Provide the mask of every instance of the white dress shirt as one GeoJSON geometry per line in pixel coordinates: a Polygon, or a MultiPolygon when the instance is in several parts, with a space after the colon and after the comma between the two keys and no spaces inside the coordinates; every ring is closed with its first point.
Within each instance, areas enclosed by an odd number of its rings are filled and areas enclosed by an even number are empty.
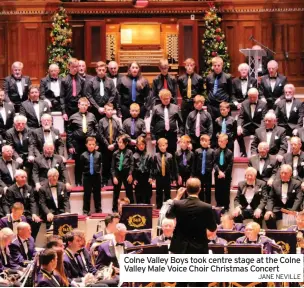
{"type": "Polygon", "coordinates": [[[243,97],[245,97],[247,93],[248,80],[247,78],[247,81],[241,81],[241,86],[243,97]]]}
{"type": "Polygon", "coordinates": [[[58,209],[58,204],[57,191],[57,187],[51,187],[52,196],[54,200],[56,206],[58,209]]]}
{"type": "Polygon", "coordinates": [[[259,173],[262,174],[264,168],[265,162],[265,160],[264,159],[260,159],[259,164],[259,173]]]}
{"type": "Polygon", "coordinates": [[[53,143],[53,138],[51,132],[44,132],[44,135],[45,143],[53,143]]]}
{"type": "Polygon", "coordinates": [[[268,131],[270,132],[266,132],[266,140],[267,138],[266,142],[268,143],[269,146],[270,144],[270,143],[273,131],[268,131]]]}
{"type": "Polygon", "coordinates": [[[270,83],[272,92],[273,92],[275,87],[276,81],[276,79],[270,79],[270,83]]]}
{"type": "Polygon", "coordinates": [[[58,80],[56,81],[51,81],[50,90],[53,91],[55,97],[59,97],[60,95],[60,86],[58,80]]]}
{"type": "Polygon", "coordinates": [[[104,88],[104,82],[101,78],[100,81],[100,96],[103,97],[105,93],[104,88]]]}
{"type": "Polygon", "coordinates": [[[117,85],[117,77],[115,77],[110,79],[114,80],[113,81],[116,88],[117,85]]]}
{"type": "Polygon", "coordinates": [[[4,107],[0,107],[0,113],[4,123],[5,126],[6,124],[6,120],[7,120],[6,116],[6,112],[4,107]]]}
{"type": "Polygon", "coordinates": [[[256,103],[251,103],[250,105],[251,117],[254,118],[254,114],[256,109],[256,103]]]}
{"type": "Polygon", "coordinates": [[[288,183],[284,183],[283,182],[281,191],[282,193],[282,201],[285,205],[287,201],[288,186],[288,183]]]}
{"type": "MultiPolygon", "coordinates": [[[[254,196],[254,188],[252,187],[248,187],[246,188],[245,197],[248,203],[248,206],[245,208],[250,209],[251,209],[250,203],[251,203],[254,196]]],[[[252,185],[254,186],[255,184],[253,183],[252,185]]]]}
{"type": "Polygon", "coordinates": [[[36,116],[38,120],[38,123],[40,123],[40,114],[39,103],[33,103],[33,107],[35,111],[36,116]]]}
{"type": "Polygon", "coordinates": [[[293,166],[292,164],[293,168],[292,166],[293,170],[293,177],[297,177],[298,176],[298,172],[297,169],[299,156],[298,155],[294,155],[293,158],[293,166]]]}
{"type": "Polygon", "coordinates": [[[23,93],[23,90],[21,81],[16,81],[17,86],[19,95],[22,100],[23,93]]]}
{"type": "Polygon", "coordinates": [[[289,102],[286,102],[286,115],[288,119],[289,119],[292,106],[293,102],[293,101],[289,102]]]}
{"type": "Polygon", "coordinates": [[[8,168],[11,178],[14,179],[14,177],[12,165],[13,164],[9,163],[8,162],[7,167],[8,168]]]}
{"type": "Polygon", "coordinates": [[[113,243],[115,250],[115,254],[118,261],[120,260],[120,255],[124,254],[124,247],[120,245],[116,246],[117,243],[115,239],[113,239],[113,243]]]}

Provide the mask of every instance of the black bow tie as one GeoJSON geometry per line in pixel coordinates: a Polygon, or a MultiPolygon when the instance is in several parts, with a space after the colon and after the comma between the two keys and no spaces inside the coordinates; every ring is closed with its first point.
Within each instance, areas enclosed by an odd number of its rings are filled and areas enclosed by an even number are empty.
{"type": "Polygon", "coordinates": [[[49,187],[51,188],[57,188],[57,185],[53,185],[51,186],[49,187]]]}
{"type": "Polygon", "coordinates": [[[273,128],[269,129],[266,129],[266,132],[272,132],[273,130],[273,128]]]}
{"type": "Polygon", "coordinates": [[[256,106],[258,104],[254,103],[250,103],[250,105],[255,105],[256,106]]]}
{"type": "Polygon", "coordinates": [[[164,239],[165,241],[170,240],[172,240],[172,237],[164,237],[164,239]]]}
{"type": "Polygon", "coordinates": [[[52,160],[54,158],[52,157],[45,157],[46,160],[52,160]]]}
{"type": "Polygon", "coordinates": [[[117,78],[117,75],[114,75],[108,74],[108,77],[112,78],[110,79],[117,78]]]}
{"type": "Polygon", "coordinates": [[[6,164],[12,164],[12,160],[8,160],[7,162],[6,160],[6,164]]]}
{"type": "Polygon", "coordinates": [[[268,158],[266,157],[260,157],[260,160],[266,160],[268,158]]]}
{"type": "Polygon", "coordinates": [[[124,246],[124,245],[123,241],[122,243],[116,243],[116,246],[124,246]]]}
{"type": "Polygon", "coordinates": [[[269,77],[270,80],[276,80],[278,78],[276,77],[269,77]]]}
{"type": "Polygon", "coordinates": [[[38,101],[32,101],[33,104],[38,104],[40,102],[38,101]]]}
{"type": "Polygon", "coordinates": [[[247,78],[241,78],[241,81],[246,81],[247,83],[247,78]]]}
{"type": "Polygon", "coordinates": [[[256,241],[248,241],[248,244],[256,244],[256,241]]]}
{"type": "Polygon", "coordinates": [[[17,82],[20,82],[21,80],[21,78],[15,78],[16,83],[17,82]]]}
{"type": "Polygon", "coordinates": [[[282,184],[289,184],[289,181],[282,181],[282,184]]]}
{"type": "Polygon", "coordinates": [[[246,185],[248,189],[249,188],[251,187],[252,188],[255,186],[251,185],[247,185],[249,184],[246,185]]]}
{"type": "Polygon", "coordinates": [[[43,131],[47,133],[48,132],[49,134],[50,130],[48,129],[47,129],[43,131]]]}
{"type": "Polygon", "coordinates": [[[14,220],[13,223],[20,223],[22,221],[20,220],[14,220]]]}
{"type": "Polygon", "coordinates": [[[56,78],[50,78],[51,82],[55,82],[59,79],[56,78]]]}
{"type": "Polygon", "coordinates": [[[0,103],[0,107],[3,107],[3,103],[0,103]]]}
{"type": "Polygon", "coordinates": [[[285,101],[290,103],[291,101],[292,103],[292,99],[285,99],[285,101]]]}
{"type": "Polygon", "coordinates": [[[300,154],[292,154],[293,157],[300,157],[300,154]]]}

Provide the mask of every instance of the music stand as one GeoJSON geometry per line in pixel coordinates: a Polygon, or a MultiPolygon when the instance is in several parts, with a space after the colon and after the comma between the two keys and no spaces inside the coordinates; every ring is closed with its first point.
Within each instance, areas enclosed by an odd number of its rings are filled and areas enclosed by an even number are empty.
{"type": "Polygon", "coordinates": [[[78,227],[78,214],[65,214],[63,215],[58,215],[54,216],[53,223],[53,234],[62,236],[69,232],[78,227]]]}
{"type": "Polygon", "coordinates": [[[262,65],[262,57],[267,56],[267,54],[265,50],[263,49],[258,50],[254,49],[240,49],[239,51],[248,58],[249,64],[248,62],[249,68],[249,75],[254,75],[254,76],[257,80],[258,76],[259,65],[262,65]]]}
{"type": "Polygon", "coordinates": [[[238,238],[244,236],[244,232],[237,231],[225,230],[218,230],[216,234],[217,234],[218,237],[225,239],[228,243],[229,244],[234,244],[238,238]]]}
{"type": "Polygon", "coordinates": [[[128,231],[125,239],[130,242],[134,245],[136,246],[143,245],[147,245],[151,243],[152,233],[152,229],[147,229],[143,230],[140,230],[128,231]]]}
{"type": "Polygon", "coordinates": [[[129,253],[136,254],[168,254],[169,251],[167,243],[163,245],[142,245],[126,248],[126,254],[131,254],[129,253]]]}
{"type": "Polygon", "coordinates": [[[279,244],[272,243],[268,243],[268,249],[269,254],[283,254],[283,250],[282,250],[281,246],[277,245],[279,244]]]}
{"type": "Polygon", "coordinates": [[[152,229],[152,213],[153,205],[147,204],[132,204],[128,205],[123,205],[122,208],[122,214],[120,220],[120,222],[126,225],[127,229],[128,230],[141,229],[139,230],[146,229],[152,229]]]}
{"type": "Polygon", "coordinates": [[[265,236],[269,237],[271,239],[275,240],[276,244],[280,246],[281,247],[284,254],[296,254],[297,242],[297,232],[295,231],[274,230],[273,230],[266,230],[265,232],[265,236]]]}
{"type": "Polygon", "coordinates": [[[217,244],[208,244],[208,249],[212,251],[212,254],[225,254],[225,250],[226,246],[225,245],[217,244]]]}
{"type": "Polygon", "coordinates": [[[263,250],[263,246],[260,244],[231,244],[233,245],[228,245],[227,248],[228,254],[262,254],[263,250]]]}

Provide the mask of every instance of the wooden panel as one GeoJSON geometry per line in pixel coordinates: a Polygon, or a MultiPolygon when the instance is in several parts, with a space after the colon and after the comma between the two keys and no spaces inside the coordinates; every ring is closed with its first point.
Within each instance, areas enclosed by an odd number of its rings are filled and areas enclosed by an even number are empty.
{"type": "Polygon", "coordinates": [[[73,31],[72,38],[72,42],[73,56],[78,59],[84,59],[85,57],[85,53],[84,49],[85,43],[85,39],[84,24],[72,24],[72,33],[73,31]]]}
{"type": "Polygon", "coordinates": [[[230,71],[230,73],[235,74],[237,73],[237,67],[239,63],[244,61],[242,56],[238,50],[242,48],[238,43],[237,23],[235,22],[230,21],[224,26],[224,30],[226,39],[226,44],[228,48],[228,52],[230,57],[231,66],[230,71]],[[233,41],[227,41],[230,39],[236,39],[233,41]]]}
{"type": "Polygon", "coordinates": [[[7,56],[8,61],[7,74],[10,74],[11,72],[11,66],[14,61],[19,61],[21,56],[19,52],[21,48],[20,49],[21,45],[22,47],[19,35],[19,25],[15,24],[10,24],[8,30],[8,41],[7,48],[8,58],[7,56]]]}
{"type": "Polygon", "coordinates": [[[7,41],[6,24],[0,24],[0,48],[1,46],[0,53],[0,78],[5,78],[7,73],[7,41]]]}

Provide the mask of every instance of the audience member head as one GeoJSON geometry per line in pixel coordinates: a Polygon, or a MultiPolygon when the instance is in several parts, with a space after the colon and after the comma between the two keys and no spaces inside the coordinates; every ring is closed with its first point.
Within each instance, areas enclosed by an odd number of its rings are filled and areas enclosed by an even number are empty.
{"type": "Polygon", "coordinates": [[[65,235],[64,239],[66,244],[66,248],[67,248],[74,253],[75,253],[81,249],[83,241],[79,235],[74,235],[76,234],[72,231],[71,231],[66,234],[65,235]]]}
{"type": "Polygon", "coordinates": [[[50,130],[52,126],[53,120],[52,121],[52,116],[49,114],[43,114],[41,117],[41,124],[43,128],[44,131],[46,132],[50,132],[50,130]]]}
{"type": "Polygon", "coordinates": [[[96,63],[96,67],[95,69],[98,77],[102,79],[106,76],[107,68],[107,67],[106,63],[105,63],[101,61],[100,61],[96,63]]]}
{"type": "Polygon", "coordinates": [[[248,167],[245,171],[245,178],[248,185],[254,185],[256,178],[257,174],[257,170],[256,169],[252,167],[248,167]]]}
{"type": "Polygon", "coordinates": [[[4,145],[2,148],[2,158],[6,161],[11,161],[12,159],[13,154],[13,150],[12,146],[8,145],[4,145]]]}
{"type": "Polygon", "coordinates": [[[10,245],[12,241],[15,236],[14,232],[9,228],[7,227],[0,229],[0,248],[5,249],[10,245]]]}
{"type": "Polygon", "coordinates": [[[146,151],[146,141],[144,137],[140,136],[139,136],[136,141],[136,144],[137,150],[142,151],[140,152],[146,151]]]}
{"type": "Polygon", "coordinates": [[[171,92],[167,89],[162,89],[159,93],[159,97],[163,105],[165,106],[169,105],[171,100],[172,96],[171,92]]]}
{"type": "Polygon", "coordinates": [[[196,95],[194,98],[194,105],[195,109],[199,111],[202,110],[205,103],[205,99],[204,96],[200,95],[196,95]]]}
{"type": "Polygon", "coordinates": [[[238,70],[240,74],[241,78],[246,78],[248,77],[249,69],[249,65],[246,63],[242,63],[238,66],[238,70]]]}
{"type": "Polygon", "coordinates": [[[49,71],[49,76],[54,79],[58,79],[59,74],[60,70],[58,65],[56,64],[52,64],[49,66],[48,73],[49,71]]]}
{"type": "Polygon", "coordinates": [[[47,237],[47,241],[46,248],[53,249],[56,251],[63,251],[64,249],[64,245],[62,237],[58,235],[49,235],[51,236],[47,237]]]}
{"type": "Polygon", "coordinates": [[[135,61],[134,61],[128,65],[128,75],[131,77],[135,78],[139,78],[141,74],[141,72],[140,65],[135,61]]]}
{"type": "Polygon", "coordinates": [[[112,213],[114,214],[109,214],[105,219],[105,223],[106,229],[108,234],[114,233],[116,228],[116,225],[119,223],[120,219],[120,215],[117,213],[112,213]]]}
{"type": "Polygon", "coordinates": [[[114,107],[112,103],[106,103],[104,106],[104,110],[106,117],[110,119],[111,118],[112,118],[114,107]]]}
{"type": "Polygon", "coordinates": [[[78,59],[74,58],[70,58],[68,61],[68,65],[69,73],[73,76],[74,76],[78,73],[78,69],[79,63],[78,59]]]}
{"type": "Polygon", "coordinates": [[[126,237],[127,230],[126,226],[122,223],[117,223],[119,224],[116,224],[114,233],[115,239],[117,243],[123,243],[125,241],[125,237],[126,237]]]}
{"type": "Polygon", "coordinates": [[[118,136],[117,141],[119,151],[120,150],[124,150],[127,146],[129,144],[129,140],[130,140],[129,136],[125,134],[118,136]]]}
{"type": "Polygon", "coordinates": [[[219,135],[218,138],[218,144],[221,149],[225,149],[228,143],[228,136],[227,134],[223,134],[223,133],[219,135]]]}
{"type": "Polygon", "coordinates": [[[234,219],[232,214],[227,212],[228,213],[223,214],[221,217],[221,224],[223,229],[228,230],[232,230],[234,226],[234,219]]]}
{"type": "Polygon", "coordinates": [[[31,227],[29,223],[25,222],[20,222],[17,226],[17,233],[18,237],[24,240],[28,240],[31,236],[31,227]]]}
{"type": "Polygon", "coordinates": [[[11,67],[13,77],[16,79],[20,79],[22,76],[23,63],[19,61],[17,61],[13,63],[11,67]]]}
{"type": "Polygon", "coordinates": [[[27,175],[26,171],[19,169],[17,171],[16,169],[15,177],[16,183],[19,187],[23,187],[27,182],[27,175]]]}
{"type": "Polygon", "coordinates": [[[114,61],[110,61],[108,64],[108,73],[113,77],[117,76],[118,72],[118,63],[114,61]]]}
{"type": "Polygon", "coordinates": [[[268,62],[267,67],[269,74],[270,77],[276,77],[277,75],[278,67],[278,63],[274,60],[272,60],[268,62]]]}
{"type": "Polygon", "coordinates": [[[0,105],[4,105],[3,104],[5,97],[5,92],[1,87],[0,90],[0,105]]]}
{"type": "Polygon", "coordinates": [[[291,138],[290,142],[291,150],[294,156],[295,155],[300,154],[302,143],[300,138],[295,136],[291,138]]]}
{"type": "Polygon", "coordinates": [[[227,102],[224,102],[220,103],[220,113],[222,117],[227,117],[230,111],[230,104],[227,102]]]}
{"type": "Polygon", "coordinates": [[[77,229],[73,229],[73,232],[75,236],[79,236],[80,237],[82,242],[81,247],[82,248],[84,248],[86,246],[86,242],[85,233],[83,230],[77,229]]]}
{"type": "Polygon", "coordinates": [[[82,76],[84,76],[86,73],[86,65],[85,61],[81,60],[79,60],[78,63],[78,73],[82,76]]]}
{"type": "Polygon", "coordinates": [[[210,146],[210,136],[206,134],[204,134],[200,136],[200,144],[202,148],[208,149],[210,146]]]}
{"type": "Polygon", "coordinates": [[[271,110],[267,112],[264,118],[264,122],[266,130],[267,129],[273,129],[276,123],[277,119],[275,114],[273,110],[271,110]]]}
{"type": "Polygon", "coordinates": [[[215,57],[211,59],[212,63],[212,70],[213,70],[215,74],[219,74],[222,73],[223,67],[223,63],[224,65],[223,59],[220,57],[215,57]]]}
{"type": "Polygon", "coordinates": [[[42,251],[39,257],[39,261],[42,269],[47,271],[49,272],[53,272],[55,269],[57,265],[57,254],[55,250],[51,249],[44,249],[46,250],[42,251]]]}
{"type": "Polygon", "coordinates": [[[258,152],[260,157],[262,158],[266,158],[268,156],[269,148],[269,144],[266,142],[260,142],[258,146],[258,152]]]}
{"type": "Polygon", "coordinates": [[[280,170],[280,177],[283,183],[284,182],[289,182],[291,178],[292,174],[292,167],[290,165],[286,164],[282,164],[280,170]]]}
{"type": "Polygon", "coordinates": [[[167,151],[168,145],[168,140],[165,138],[159,138],[157,142],[159,150],[161,151],[159,152],[165,153],[167,151]]]}
{"type": "Polygon", "coordinates": [[[85,97],[83,97],[79,99],[78,102],[78,106],[79,112],[83,114],[87,112],[89,105],[89,100],[85,97]]]}
{"type": "Polygon", "coordinates": [[[188,149],[191,142],[191,138],[187,135],[183,135],[180,139],[180,146],[182,151],[184,151],[188,149]]]}
{"type": "Polygon", "coordinates": [[[23,214],[24,212],[24,205],[20,202],[15,202],[13,205],[11,210],[13,219],[15,220],[19,220],[23,214]]]}
{"type": "Polygon", "coordinates": [[[37,85],[31,85],[29,88],[29,95],[28,95],[30,100],[33,101],[39,101],[40,92],[39,90],[39,86],[37,85]]]}
{"type": "Polygon", "coordinates": [[[190,58],[187,58],[184,62],[184,66],[186,70],[186,73],[189,75],[193,74],[195,69],[195,63],[194,59],[190,58]]]}
{"type": "Polygon", "coordinates": [[[89,152],[92,153],[95,151],[97,145],[96,142],[96,138],[94,137],[87,137],[86,140],[86,146],[89,152]]]}
{"type": "Polygon", "coordinates": [[[293,97],[294,99],[295,91],[295,86],[292,84],[286,84],[284,87],[284,94],[286,101],[292,101],[293,97]]]}
{"type": "Polygon", "coordinates": [[[302,212],[298,212],[296,217],[296,221],[298,229],[299,230],[304,230],[304,211],[300,211],[302,212]]]}
{"type": "Polygon", "coordinates": [[[14,126],[17,132],[21,132],[25,129],[27,121],[27,118],[25,116],[21,115],[16,115],[14,118],[14,126]]]}
{"type": "Polygon", "coordinates": [[[258,223],[254,222],[251,222],[247,224],[245,228],[245,235],[248,239],[250,241],[257,241],[259,232],[260,232],[260,225],[258,223]]]}
{"type": "Polygon", "coordinates": [[[123,198],[119,198],[118,201],[118,212],[120,216],[122,213],[122,206],[125,205],[129,205],[130,203],[130,202],[129,198],[125,197],[123,198]]]}
{"type": "Polygon", "coordinates": [[[160,58],[159,64],[159,68],[160,70],[162,75],[166,76],[168,74],[169,66],[168,60],[164,58],[162,58],[161,60],[160,58]]]}
{"type": "Polygon", "coordinates": [[[59,177],[59,173],[57,169],[53,168],[51,168],[50,170],[49,168],[47,175],[50,187],[51,186],[56,186],[58,182],[59,177]]]}
{"type": "Polygon", "coordinates": [[[53,143],[51,142],[45,142],[43,146],[43,150],[45,158],[46,157],[53,157],[55,148],[53,143]]]}
{"type": "Polygon", "coordinates": [[[175,229],[175,220],[173,219],[164,218],[162,222],[162,231],[165,237],[172,237],[174,229],[175,229]]]}
{"type": "Polygon", "coordinates": [[[132,103],[130,106],[130,114],[132,118],[137,118],[139,116],[140,112],[140,108],[139,104],[135,103],[132,103]]]}
{"type": "Polygon", "coordinates": [[[255,88],[250,88],[248,91],[248,98],[250,103],[257,103],[259,94],[258,90],[255,88]]]}
{"type": "Polygon", "coordinates": [[[188,194],[191,195],[198,195],[200,193],[201,189],[201,181],[197,178],[189,178],[186,183],[186,189],[188,194]]]}
{"type": "Polygon", "coordinates": [[[214,240],[215,240],[217,236],[216,233],[217,235],[217,229],[214,231],[213,232],[207,229],[206,232],[206,233],[208,240],[211,240],[209,241],[214,240]]]}

